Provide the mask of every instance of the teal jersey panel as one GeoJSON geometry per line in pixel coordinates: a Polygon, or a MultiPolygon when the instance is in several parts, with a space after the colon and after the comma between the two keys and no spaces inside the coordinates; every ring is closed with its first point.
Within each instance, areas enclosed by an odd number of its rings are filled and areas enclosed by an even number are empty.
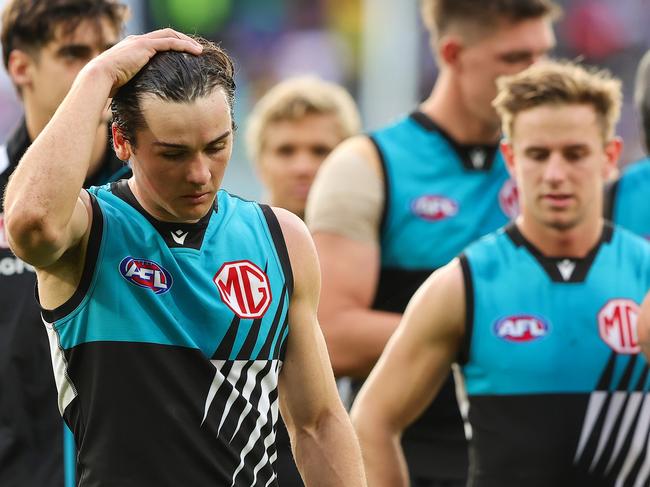
{"type": "Polygon", "coordinates": [[[628,167],[616,184],[613,206],[613,221],[618,224],[645,238],[650,240],[650,159],[646,158],[628,167]]]}
{"type": "MultiPolygon", "coordinates": [[[[609,240],[602,241],[594,256],[591,265],[586,264],[584,280],[575,281],[559,282],[550,275],[525,245],[517,245],[504,229],[485,237],[468,248],[464,254],[471,276],[471,291],[468,295],[471,337],[467,363],[462,367],[469,395],[489,395],[587,393],[593,392],[606,374],[610,389],[633,389],[647,364],[640,354],[636,338],[636,312],[650,286],[650,244],[624,229],[615,228],[609,240]],[[632,374],[622,381],[625,370],[632,374]]],[[[579,272],[575,262],[565,259],[558,259],[548,265],[558,267],[559,272],[579,272]]]]}
{"type": "Polygon", "coordinates": [[[223,191],[219,191],[217,210],[212,213],[200,248],[170,248],[148,219],[135,208],[111,192],[110,185],[92,189],[101,209],[103,228],[97,261],[88,292],[79,306],[66,316],[59,319],[54,323],[62,348],[69,349],[81,344],[98,341],[137,342],[197,348],[208,358],[213,357],[235,320],[239,320],[235,336],[229,337],[230,348],[222,359],[270,360],[277,357],[259,355],[276,350],[275,343],[279,339],[280,327],[273,328],[274,319],[285,320],[289,302],[284,273],[267,223],[259,205],[234,197],[223,191]],[[250,332],[258,335],[246,358],[239,355],[250,332]],[[273,347],[263,347],[268,340],[273,340],[273,347]]]}
{"type": "Polygon", "coordinates": [[[517,212],[517,199],[515,186],[510,179],[497,146],[459,146],[421,115],[416,113],[386,128],[372,134],[383,161],[386,180],[386,206],[381,237],[382,267],[410,270],[435,269],[447,263],[473,241],[507,223],[517,212]]]}

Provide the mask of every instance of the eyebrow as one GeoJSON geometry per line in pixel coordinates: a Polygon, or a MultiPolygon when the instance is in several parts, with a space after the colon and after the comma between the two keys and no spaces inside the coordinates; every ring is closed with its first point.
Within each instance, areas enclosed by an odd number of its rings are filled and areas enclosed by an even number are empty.
{"type": "MultiPolygon", "coordinates": [[[[77,44],[71,43],[63,45],[57,50],[57,54],[60,55],[68,53],[77,54],[83,54],[85,55],[91,52],[93,48],[91,45],[85,44],[77,44]]],[[[114,43],[108,43],[103,46],[103,50],[108,50],[116,44],[114,43]]]]}
{"type": "MultiPolygon", "coordinates": [[[[154,141],[152,145],[159,147],[167,148],[184,149],[189,146],[182,144],[177,144],[160,141],[154,141]]],[[[206,146],[212,145],[222,141],[230,135],[231,131],[230,129],[224,133],[206,144],[206,146]]]]}

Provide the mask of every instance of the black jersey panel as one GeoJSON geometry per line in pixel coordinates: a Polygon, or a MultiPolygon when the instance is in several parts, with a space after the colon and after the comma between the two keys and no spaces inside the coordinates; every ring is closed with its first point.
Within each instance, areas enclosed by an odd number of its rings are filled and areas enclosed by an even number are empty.
{"type": "Polygon", "coordinates": [[[257,424],[262,437],[268,436],[274,426],[271,418],[261,418],[256,407],[261,400],[274,401],[278,389],[267,393],[258,385],[276,365],[278,361],[267,361],[257,374],[249,401],[253,405],[252,412],[239,397],[231,404],[225,405],[235,384],[224,380],[212,402],[208,397],[218,368],[227,376],[237,369],[240,373],[238,381],[251,376],[252,361],[225,361],[212,364],[206,361],[199,350],[165,345],[123,342],[90,342],[65,351],[70,366],[68,373],[80,395],[66,408],[65,419],[73,429],[80,449],[78,468],[81,487],[204,486],[232,485],[240,487],[276,485],[272,463],[268,459],[267,445],[260,441],[250,441],[257,424]],[[248,458],[237,473],[242,455],[248,458]],[[256,475],[252,467],[258,464],[262,466],[256,475]]]}

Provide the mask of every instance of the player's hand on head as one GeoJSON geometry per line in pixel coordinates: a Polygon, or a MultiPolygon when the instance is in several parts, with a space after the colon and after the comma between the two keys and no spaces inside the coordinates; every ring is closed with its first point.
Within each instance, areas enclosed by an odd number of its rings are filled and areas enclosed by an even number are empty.
{"type": "Polygon", "coordinates": [[[165,28],[140,35],[130,35],[94,59],[91,64],[105,71],[111,78],[113,82],[111,92],[111,97],[118,88],[127,83],[156,53],[171,50],[185,52],[196,55],[201,53],[202,47],[197,41],[182,33],[169,28],[165,28]]]}

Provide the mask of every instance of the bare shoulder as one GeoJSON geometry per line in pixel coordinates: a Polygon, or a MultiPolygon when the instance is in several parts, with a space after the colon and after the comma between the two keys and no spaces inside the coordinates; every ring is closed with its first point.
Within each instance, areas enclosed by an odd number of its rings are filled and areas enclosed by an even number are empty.
{"type": "Polygon", "coordinates": [[[298,290],[305,286],[310,287],[316,286],[317,290],[320,286],[320,272],[316,249],[310,234],[306,226],[302,220],[294,214],[289,211],[282,208],[274,207],[272,209],[277,219],[282,231],[290,261],[294,278],[295,289],[298,290]]]}
{"type": "Polygon", "coordinates": [[[443,337],[459,339],[464,335],[466,311],[465,283],[463,271],[458,257],[448,264],[434,272],[423,284],[414,295],[405,312],[405,321],[411,323],[415,327],[421,327],[422,336],[426,336],[433,340],[437,340],[443,337]],[[430,325],[435,322],[435,326],[430,325]]]}
{"type": "Polygon", "coordinates": [[[347,139],[337,146],[335,150],[328,157],[324,163],[324,168],[330,165],[343,164],[350,164],[350,161],[364,161],[370,169],[372,169],[379,177],[383,177],[383,171],[377,150],[370,138],[366,135],[357,135],[347,139]]]}

